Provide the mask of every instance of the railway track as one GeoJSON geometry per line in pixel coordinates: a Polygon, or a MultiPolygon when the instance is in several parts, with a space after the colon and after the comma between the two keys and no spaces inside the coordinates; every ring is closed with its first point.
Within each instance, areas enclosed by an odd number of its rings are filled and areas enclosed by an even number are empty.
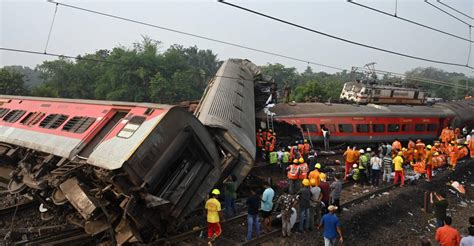
{"type": "Polygon", "coordinates": [[[76,245],[88,245],[93,239],[90,235],[86,234],[82,228],[76,228],[74,229],[67,230],[60,233],[52,233],[42,236],[33,239],[16,242],[12,245],[23,245],[27,246],[42,245],[69,245],[67,246],[76,245]]]}
{"type": "Polygon", "coordinates": [[[8,206],[3,208],[0,208],[0,216],[8,215],[11,214],[15,213],[15,209],[17,213],[19,212],[27,209],[32,208],[38,205],[38,203],[34,201],[25,201],[17,204],[8,206]]]}

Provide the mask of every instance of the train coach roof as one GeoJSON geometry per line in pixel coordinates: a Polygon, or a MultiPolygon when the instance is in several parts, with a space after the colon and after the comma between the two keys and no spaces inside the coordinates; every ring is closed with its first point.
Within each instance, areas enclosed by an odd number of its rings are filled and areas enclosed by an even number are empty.
{"type": "Polygon", "coordinates": [[[113,106],[132,107],[146,107],[151,108],[168,109],[174,106],[172,105],[159,104],[151,103],[130,102],[118,101],[106,101],[102,100],[82,99],[74,99],[58,98],[40,97],[20,96],[4,95],[0,95],[0,102],[6,100],[23,100],[42,101],[46,102],[69,103],[82,104],[105,105],[113,106]]]}
{"type": "MultiPolygon", "coordinates": [[[[275,114],[275,117],[306,117],[329,116],[369,116],[392,117],[403,117],[407,116],[416,117],[451,116],[455,114],[447,108],[436,105],[434,106],[413,106],[391,105],[376,105],[372,104],[364,105],[342,104],[309,103],[308,103],[299,103],[295,104],[278,104],[269,110],[275,114]]],[[[258,116],[260,117],[265,116],[262,111],[258,116]]]]}

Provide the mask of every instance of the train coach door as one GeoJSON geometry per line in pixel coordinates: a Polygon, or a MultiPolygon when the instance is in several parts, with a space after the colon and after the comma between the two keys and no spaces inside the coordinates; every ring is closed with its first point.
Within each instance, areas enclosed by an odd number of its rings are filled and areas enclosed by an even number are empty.
{"type": "Polygon", "coordinates": [[[101,123],[96,128],[97,130],[91,133],[93,137],[81,151],[79,154],[79,156],[87,158],[93,151],[121,120],[128,114],[129,110],[121,110],[113,109],[107,113],[104,117],[101,123]]]}

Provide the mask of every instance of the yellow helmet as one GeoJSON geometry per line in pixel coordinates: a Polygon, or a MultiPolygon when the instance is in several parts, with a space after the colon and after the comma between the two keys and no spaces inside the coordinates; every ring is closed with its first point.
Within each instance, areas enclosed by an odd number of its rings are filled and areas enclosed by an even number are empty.
{"type": "Polygon", "coordinates": [[[426,147],[429,151],[432,147],[431,145],[427,145],[426,147]]]}
{"type": "Polygon", "coordinates": [[[220,195],[220,193],[219,189],[213,189],[211,193],[214,195],[220,195]]]}
{"type": "Polygon", "coordinates": [[[404,154],[402,152],[398,152],[398,156],[402,156],[404,154]]]}
{"type": "Polygon", "coordinates": [[[321,181],[326,181],[326,174],[322,173],[319,175],[321,181]]]}
{"type": "Polygon", "coordinates": [[[310,185],[312,186],[316,186],[316,179],[310,179],[310,185]]]}
{"type": "Polygon", "coordinates": [[[304,142],[307,143],[307,140],[305,138],[304,142]]]}
{"type": "Polygon", "coordinates": [[[295,158],[293,161],[294,164],[298,164],[298,159],[295,158]]]}
{"type": "Polygon", "coordinates": [[[309,186],[310,184],[310,180],[306,179],[303,179],[302,184],[305,186],[309,186]]]}
{"type": "Polygon", "coordinates": [[[302,158],[300,158],[299,161],[299,163],[304,163],[304,159],[302,158]]]}
{"type": "Polygon", "coordinates": [[[315,166],[315,168],[320,169],[321,168],[321,164],[320,163],[316,163],[315,166]]]}
{"type": "Polygon", "coordinates": [[[408,149],[404,147],[403,146],[402,151],[406,151],[408,149]]]}
{"type": "Polygon", "coordinates": [[[437,152],[436,152],[432,155],[437,156],[440,154],[437,152]]]}

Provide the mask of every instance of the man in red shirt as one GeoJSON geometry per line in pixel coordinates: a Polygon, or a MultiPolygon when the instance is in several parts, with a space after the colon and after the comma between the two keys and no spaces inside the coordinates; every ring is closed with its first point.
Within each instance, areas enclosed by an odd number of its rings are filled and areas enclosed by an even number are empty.
{"type": "Polygon", "coordinates": [[[451,217],[448,216],[444,219],[445,225],[437,229],[435,238],[439,243],[442,246],[458,246],[460,243],[460,235],[459,233],[455,228],[451,227],[452,221],[451,217]]]}

